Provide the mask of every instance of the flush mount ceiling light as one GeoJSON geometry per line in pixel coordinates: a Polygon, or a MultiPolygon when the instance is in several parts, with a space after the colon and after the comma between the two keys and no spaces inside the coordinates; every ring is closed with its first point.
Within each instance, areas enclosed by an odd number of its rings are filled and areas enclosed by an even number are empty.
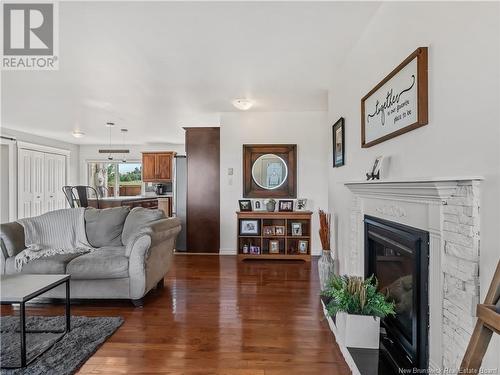
{"type": "Polygon", "coordinates": [[[77,138],[81,138],[86,135],[85,134],[85,133],[79,130],[74,130],[72,133],[73,137],[77,138]]]}
{"type": "Polygon", "coordinates": [[[238,109],[241,110],[245,111],[249,109],[253,106],[254,102],[251,100],[250,99],[240,98],[241,99],[236,99],[232,101],[233,106],[238,109]]]}

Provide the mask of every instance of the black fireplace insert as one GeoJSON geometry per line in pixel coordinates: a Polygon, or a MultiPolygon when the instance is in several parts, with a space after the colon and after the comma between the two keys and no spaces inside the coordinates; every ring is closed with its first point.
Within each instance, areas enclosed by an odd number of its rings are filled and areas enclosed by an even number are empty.
{"type": "Polygon", "coordinates": [[[365,220],[365,273],[367,277],[373,274],[377,277],[379,290],[395,302],[396,315],[384,318],[381,323],[381,353],[396,372],[401,369],[428,369],[428,333],[429,321],[428,280],[429,233],[421,230],[397,223],[366,215],[365,220]]]}

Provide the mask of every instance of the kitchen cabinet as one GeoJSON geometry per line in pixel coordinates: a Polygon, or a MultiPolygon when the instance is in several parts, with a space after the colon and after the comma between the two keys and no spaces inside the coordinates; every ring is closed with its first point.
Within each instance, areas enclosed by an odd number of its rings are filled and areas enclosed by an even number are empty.
{"type": "Polygon", "coordinates": [[[168,182],[172,181],[173,177],[173,159],[176,153],[174,152],[142,152],[142,180],[145,182],[168,182]]]}

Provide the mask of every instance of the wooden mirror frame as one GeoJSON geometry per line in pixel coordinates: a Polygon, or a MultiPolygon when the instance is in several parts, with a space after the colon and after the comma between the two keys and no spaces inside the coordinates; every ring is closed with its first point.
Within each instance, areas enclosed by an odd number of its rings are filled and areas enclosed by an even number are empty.
{"type": "Polygon", "coordinates": [[[248,144],[243,146],[243,198],[296,198],[297,194],[297,146],[294,144],[248,144]],[[281,157],[287,165],[288,171],[288,176],[284,183],[278,188],[270,190],[261,187],[254,182],[252,175],[252,167],[254,162],[261,156],[267,154],[274,154],[281,157]]]}

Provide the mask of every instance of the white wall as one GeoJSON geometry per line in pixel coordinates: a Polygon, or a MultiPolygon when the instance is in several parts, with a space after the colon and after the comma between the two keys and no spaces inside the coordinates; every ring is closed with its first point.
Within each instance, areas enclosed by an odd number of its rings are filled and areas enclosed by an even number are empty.
{"type": "MultiPolygon", "coordinates": [[[[297,172],[298,189],[297,198],[308,198],[308,209],[316,211],[320,208],[326,209],[328,204],[327,197],[327,180],[326,176],[328,145],[323,141],[330,136],[330,128],[327,124],[327,112],[241,112],[239,113],[222,113],[221,118],[221,130],[220,137],[221,157],[220,162],[221,172],[220,201],[221,223],[220,233],[221,245],[221,253],[236,254],[237,250],[236,238],[237,226],[235,213],[238,209],[238,200],[242,198],[243,185],[242,180],[242,144],[265,143],[272,143],[297,144],[297,155],[298,161],[297,172]],[[234,176],[228,176],[228,168],[233,168],[234,176]]],[[[312,254],[318,254],[321,248],[318,234],[318,218],[314,214],[312,230],[314,235],[312,242],[312,254]]]]}
{"type": "MultiPolygon", "coordinates": [[[[360,39],[337,72],[336,81],[331,84],[328,121],[332,124],[340,115],[346,119],[346,166],[329,170],[329,210],[335,213],[337,224],[335,239],[340,255],[342,272],[348,272],[344,260],[349,251],[349,218],[351,195],[342,183],[349,180],[361,180],[377,155],[391,156],[388,178],[415,177],[483,176],[481,207],[481,242],[480,269],[481,299],[485,294],[500,255],[498,236],[500,232],[500,119],[499,113],[500,93],[500,5],[496,3],[456,3],[444,2],[402,3],[388,2],[381,5],[360,39]],[[367,149],[360,148],[360,99],[405,58],[419,46],[429,46],[429,125],[367,149]]],[[[484,363],[484,368],[498,368],[500,364],[498,353],[498,336],[484,363]]]]}
{"type": "MultiPolygon", "coordinates": [[[[132,161],[142,161],[142,156],[141,152],[150,151],[173,151],[184,156],[185,152],[185,144],[179,144],[159,143],[157,144],[135,145],[127,145],[121,146],[113,145],[113,148],[125,148],[130,150],[130,152],[127,156],[127,160],[132,161]]],[[[107,160],[107,154],[99,154],[98,150],[103,148],[108,149],[110,145],[81,145],[79,154],[80,166],[79,184],[87,184],[87,168],[86,164],[88,161],[107,160]]]]}

